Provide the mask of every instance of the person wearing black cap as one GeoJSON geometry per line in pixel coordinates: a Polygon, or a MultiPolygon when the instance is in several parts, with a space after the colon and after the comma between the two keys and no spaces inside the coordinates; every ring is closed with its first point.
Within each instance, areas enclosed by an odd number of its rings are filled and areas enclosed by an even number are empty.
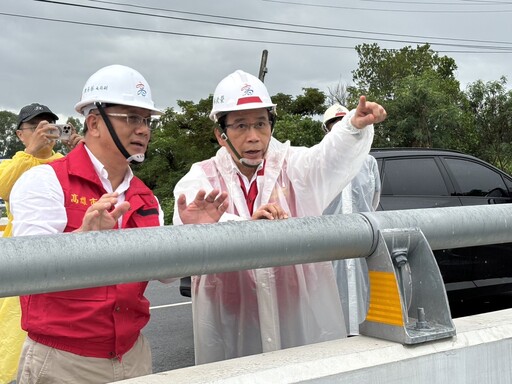
{"type": "MultiPolygon", "coordinates": [[[[14,184],[23,173],[34,166],[48,163],[63,156],[62,154],[53,151],[58,135],[51,133],[54,129],[53,125],[59,117],[46,106],[38,103],[33,103],[22,108],[19,113],[16,134],[19,139],[25,146],[25,150],[17,152],[13,158],[8,160],[4,160],[0,165],[0,197],[8,203],[11,190],[14,184]]],[[[62,142],[70,149],[74,148],[82,138],[73,128],[73,133],[68,140],[62,142]]],[[[3,237],[10,237],[12,229],[12,217],[9,213],[9,222],[3,234],[3,237]]]]}
{"type": "MultiPolygon", "coordinates": [[[[8,218],[8,223],[1,237],[10,237],[12,233],[12,223],[13,217],[9,210],[9,199],[11,191],[15,183],[24,172],[35,166],[48,163],[63,156],[62,154],[52,151],[58,136],[51,133],[53,129],[52,125],[59,117],[46,106],[38,103],[33,103],[22,108],[19,113],[16,134],[19,139],[25,145],[25,150],[17,152],[13,158],[0,163],[0,196],[6,203],[8,218]]],[[[25,339],[25,333],[20,326],[20,306],[18,297],[0,298],[0,356],[4,356],[0,362],[0,383],[7,383],[15,379],[21,348],[25,339]]],[[[74,132],[68,141],[62,142],[71,149],[83,138],[74,132]]]]}
{"type": "MultiPolygon", "coordinates": [[[[39,159],[47,159],[53,155],[53,148],[58,137],[51,132],[55,129],[51,126],[59,119],[47,106],[37,103],[33,103],[22,108],[18,116],[18,121],[16,133],[18,137],[25,145],[25,152],[39,159]]],[[[71,150],[83,138],[77,134],[73,127],[73,133],[69,140],[61,141],[71,150]]]]}

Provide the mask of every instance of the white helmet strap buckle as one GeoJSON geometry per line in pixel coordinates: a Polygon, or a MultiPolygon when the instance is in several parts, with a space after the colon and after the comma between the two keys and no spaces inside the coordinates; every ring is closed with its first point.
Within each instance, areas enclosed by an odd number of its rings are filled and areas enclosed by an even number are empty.
{"type": "Polygon", "coordinates": [[[221,137],[228,145],[233,153],[243,165],[252,168],[257,168],[262,163],[263,159],[261,160],[256,161],[247,159],[242,157],[235,148],[228,137],[226,132],[226,128],[220,127],[219,127],[221,131],[221,137]]]}

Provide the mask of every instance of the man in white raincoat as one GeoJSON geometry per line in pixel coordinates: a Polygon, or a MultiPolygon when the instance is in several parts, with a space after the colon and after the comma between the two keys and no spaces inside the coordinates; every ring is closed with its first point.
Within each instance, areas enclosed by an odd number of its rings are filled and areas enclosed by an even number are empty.
{"type": "MultiPolygon", "coordinates": [[[[367,314],[369,302],[369,288],[368,271],[366,260],[362,258],[353,259],[334,260],[333,264],[345,322],[348,335],[359,335],[359,324],[363,322],[367,314]]],[[[344,214],[375,211],[379,205],[381,185],[379,171],[376,159],[372,155],[367,155],[362,167],[355,177],[349,182],[343,190],[329,205],[325,210],[323,214],[344,214]]],[[[322,128],[329,134],[335,124],[342,120],[349,111],[346,107],[339,104],[334,104],[325,111],[322,128]]]]}
{"type": "MultiPolygon", "coordinates": [[[[192,200],[199,190],[209,191],[215,189],[229,193],[229,206],[219,221],[238,220],[275,219],[320,215],[328,205],[359,170],[370,148],[373,137],[373,123],[384,121],[386,114],[384,108],[361,97],[358,107],[319,144],[311,148],[291,147],[289,142],[280,143],[271,136],[276,112],[265,85],[256,77],[239,70],[222,79],[215,90],[210,118],[218,124],[215,131],[216,138],[222,147],[213,158],[194,164],[188,174],[181,179],[174,191],[179,205],[192,200]]],[[[193,319],[196,364],[200,364],[345,337],[346,332],[333,269],[330,262],[323,262],[198,276],[192,277],[193,319]]],[[[174,214],[174,224],[181,224],[179,216],[174,214]]]]}

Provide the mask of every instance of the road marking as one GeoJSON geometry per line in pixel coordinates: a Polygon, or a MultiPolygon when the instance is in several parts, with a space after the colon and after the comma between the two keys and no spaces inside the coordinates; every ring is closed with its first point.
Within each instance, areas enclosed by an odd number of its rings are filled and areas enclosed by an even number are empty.
{"type": "Polygon", "coordinates": [[[191,301],[187,302],[184,302],[171,304],[156,306],[150,307],[150,310],[155,309],[159,309],[164,308],[177,306],[188,305],[192,303],[191,301]]]}

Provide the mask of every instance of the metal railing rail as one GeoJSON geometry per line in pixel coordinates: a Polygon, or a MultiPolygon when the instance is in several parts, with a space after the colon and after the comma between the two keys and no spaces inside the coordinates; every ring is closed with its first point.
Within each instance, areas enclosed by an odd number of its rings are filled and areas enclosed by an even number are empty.
{"type": "Polygon", "coordinates": [[[203,225],[174,226],[68,234],[6,238],[0,241],[0,297],[65,290],[130,282],[285,265],[369,256],[376,246],[378,229],[421,228],[432,249],[440,249],[512,242],[512,204],[501,205],[424,209],[313,217],[271,221],[242,221],[203,225]]]}

